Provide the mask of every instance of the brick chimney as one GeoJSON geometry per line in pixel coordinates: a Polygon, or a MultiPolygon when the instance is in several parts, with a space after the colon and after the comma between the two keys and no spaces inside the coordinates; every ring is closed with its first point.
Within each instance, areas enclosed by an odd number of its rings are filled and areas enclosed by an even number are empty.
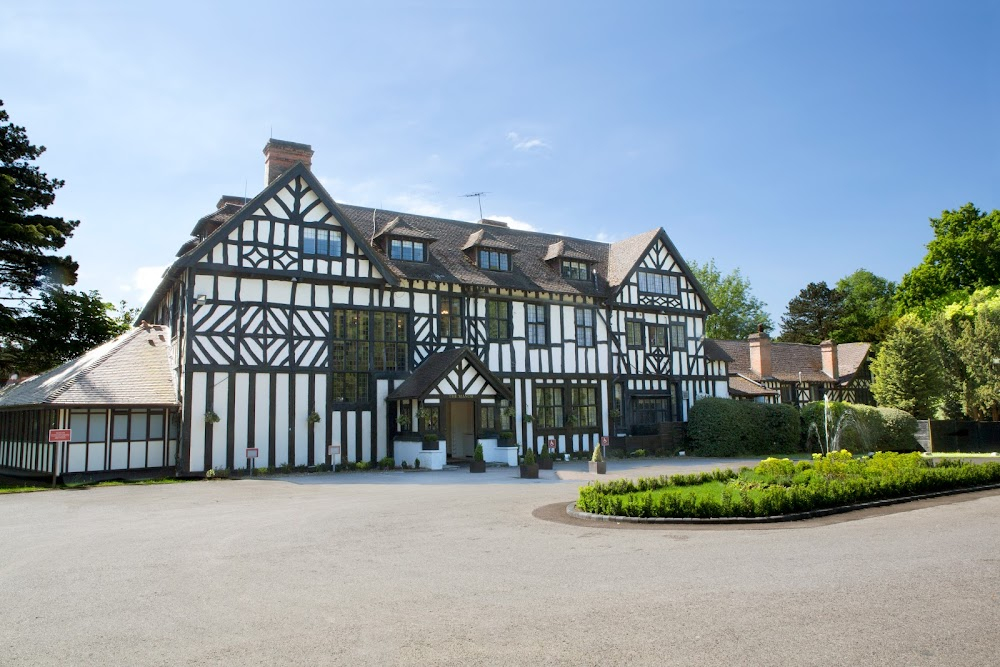
{"type": "Polygon", "coordinates": [[[833,341],[828,339],[821,342],[820,346],[822,361],[822,369],[824,373],[835,380],[839,379],[839,371],[837,345],[833,341]]]}
{"type": "Polygon", "coordinates": [[[771,355],[771,341],[761,324],[758,328],[758,332],[749,336],[750,363],[752,371],[763,377],[770,377],[772,372],[771,355]]]}
{"type": "Polygon", "coordinates": [[[269,185],[282,174],[297,163],[302,162],[306,168],[311,168],[311,159],[314,153],[310,145],[274,139],[268,141],[263,150],[265,157],[265,171],[266,185],[269,185]]]}

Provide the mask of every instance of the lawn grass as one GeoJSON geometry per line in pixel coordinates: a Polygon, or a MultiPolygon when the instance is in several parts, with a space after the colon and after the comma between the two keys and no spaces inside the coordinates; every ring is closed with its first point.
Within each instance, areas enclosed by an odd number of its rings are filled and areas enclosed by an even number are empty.
{"type": "Polygon", "coordinates": [[[921,456],[927,459],[952,459],[975,458],[994,458],[998,457],[998,453],[972,453],[950,452],[932,453],[922,453],[921,456]]]}
{"type": "MultiPolygon", "coordinates": [[[[55,489],[74,489],[121,486],[172,484],[195,480],[176,478],[159,478],[155,479],[131,480],[109,480],[98,482],[84,482],[58,485],[55,489]]],[[[18,493],[54,490],[50,485],[40,485],[36,482],[0,481],[0,495],[18,493]]]]}
{"type": "Polygon", "coordinates": [[[29,492],[51,490],[51,486],[40,486],[34,483],[21,483],[13,482],[11,483],[0,483],[0,495],[7,494],[24,493],[29,492]]]}

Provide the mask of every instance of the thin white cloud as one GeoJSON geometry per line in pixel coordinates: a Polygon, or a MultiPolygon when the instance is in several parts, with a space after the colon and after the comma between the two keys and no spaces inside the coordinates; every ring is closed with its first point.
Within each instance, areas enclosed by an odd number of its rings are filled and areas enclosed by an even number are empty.
{"type": "Polygon", "coordinates": [[[144,266],[134,270],[130,283],[120,285],[120,289],[129,295],[127,299],[130,306],[143,306],[149,299],[159,284],[162,276],[167,266],[144,266]]]}
{"type": "Polygon", "coordinates": [[[549,144],[539,138],[534,138],[522,137],[517,133],[512,131],[508,133],[507,138],[511,143],[514,149],[520,151],[530,151],[537,149],[548,148],[549,144]]]}
{"type": "Polygon", "coordinates": [[[603,243],[612,243],[620,239],[619,235],[609,233],[603,230],[601,230],[591,237],[591,241],[592,240],[603,243]]]}

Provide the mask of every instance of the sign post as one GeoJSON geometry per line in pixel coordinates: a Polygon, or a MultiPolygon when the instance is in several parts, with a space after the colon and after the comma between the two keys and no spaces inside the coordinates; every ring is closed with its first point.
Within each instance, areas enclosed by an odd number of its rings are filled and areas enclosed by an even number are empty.
{"type": "Polygon", "coordinates": [[[600,445],[603,449],[602,454],[606,456],[607,452],[607,447],[609,443],[609,436],[602,436],[600,439],[600,445]]]}
{"type": "Polygon", "coordinates": [[[259,449],[255,447],[246,449],[247,463],[247,467],[250,472],[250,476],[253,477],[253,472],[255,468],[255,461],[259,453],[259,449]]]}
{"type": "Polygon", "coordinates": [[[71,429],[49,429],[48,434],[48,439],[53,445],[52,472],[52,488],[56,486],[57,479],[60,448],[60,444],[71,441],[71,429]]]}

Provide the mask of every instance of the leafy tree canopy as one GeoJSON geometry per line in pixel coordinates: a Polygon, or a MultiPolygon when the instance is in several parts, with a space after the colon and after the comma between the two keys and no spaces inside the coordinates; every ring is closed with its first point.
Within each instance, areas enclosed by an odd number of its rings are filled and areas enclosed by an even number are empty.
{"type": "Polygon", "coordinates": [[[724,276],[713,259],[707,263],[700,265],[696,262],[690,262],[689,266],[715,306],[719,309],[717,314],[709,316],[706,321],[706,337],[718,339],[743,339],[758,330],[758,325],[763,324],[765,331],[771,332],[774,326],[764,303],[753,295],[749,280],[737,268],[724,276]]]}
{"type": "Polygon", "coordinates": [[[837,327],[844,313],[845,295],[838,290],[829,288],[826,282],[810,283],[795,297],[789,303],[786,313],[782,316],[780,340],[785,342],[817,344],[829,338],[837,327]]]}
{"type": "Polygon", "coordinates": [[[885,339],[891,331],[896,319],[894,312],[895,283],[862,268],[837,282],[835,289],[844,295],[843,314],[837,323],[831,337],[836,343],[857,342],[869,342],[878,343],[885,339]]]}
{"type": "Polygon", "coordinates": [[[901,318],[881,346],[871,365],[873,377],[871,390],[879,405],[904,410],[919,419],[929,419],[947,388],[939,354],[930,327],[914,316],[909,315],[901,318]]]}
{"type": "Polygon", "coordinates": [[[936,345],[939,351],[948,386],[944,399],[946,416],[958,417],[963,414],[973,419],[1000,419],[1000,287],[989,287],[977,291],[958,302],[947,306],[932,322],[936,345]]]}
{"type": "Polygon", "coordinates": [[[956,292],[968,294],[979,288],[1000,284],[1000,211],[994,210],[988,214],[983,213],[970,203],[954,211],[944,210],[939,218],[929,219],[935,236],[927,246],[928,251],[923,261],[903,277],[896,296],[899,309],[905,313],[920,309],[938,311],[953,299],[956,292]]]}

